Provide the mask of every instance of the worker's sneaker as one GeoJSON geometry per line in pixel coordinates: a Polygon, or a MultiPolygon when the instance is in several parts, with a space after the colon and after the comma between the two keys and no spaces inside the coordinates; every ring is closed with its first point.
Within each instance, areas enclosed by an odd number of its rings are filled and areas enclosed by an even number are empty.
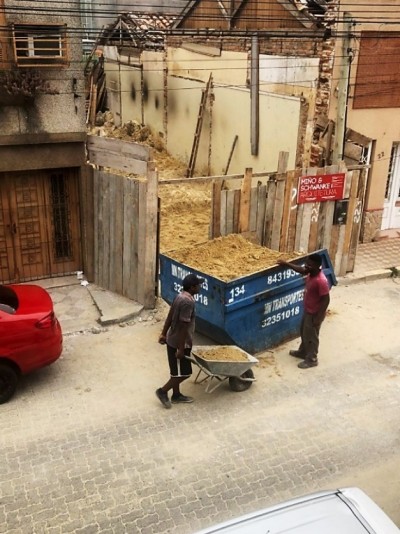
{"type": "Polygon", "coordinates": [[[178,395],[172,395],[171,400],[172,403],[191,403],[195,400],[191,397],[180,394],[178,395]]]}
{"type": "Polygon", "coordinates": [[[289,353],[289,355],[297,358],[304,359],[305,359],[305,355],[299,351],[297,350],[290,350],[289,353]]]}
{"type": "Polygon", "coordinates": [[[318,361],[315,357],[315,359],[306,359],[298,364],[298,368],[302,369],[306,369],[314,367],[318,365],[318,361]]]}
{"type": "Polygon", "coordinates": [[[156,395],[160,401],[166,409],[170,409],[171,407],[171,403],[168,397],[168,394],[164,392],[161,388],[160,388],[155,391],[155,393],[156,395]]]}

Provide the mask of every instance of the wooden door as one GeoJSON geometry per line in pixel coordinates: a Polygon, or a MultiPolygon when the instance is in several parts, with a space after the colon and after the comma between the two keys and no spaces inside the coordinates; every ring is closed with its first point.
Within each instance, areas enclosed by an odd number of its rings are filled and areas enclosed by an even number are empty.
{"type": "Polygon", "coordinates": [[[67,169],[51,171],[36,171],[4,174],[0,179],[0,274],[2,283],[28,281],[56,275],[68,274],[80,269],[79,222],[79,212],[76,171],[67,169]]]}
{"type": "Polygon", "coordinates": [[[13,228],[11,224],[10,212],[8,204],[8,198],[6,194],[5,183],[3,178],[0,179],[0,282],[6,282],[13,279],[15,270],[13,244],[12,236],[13,228]]]}

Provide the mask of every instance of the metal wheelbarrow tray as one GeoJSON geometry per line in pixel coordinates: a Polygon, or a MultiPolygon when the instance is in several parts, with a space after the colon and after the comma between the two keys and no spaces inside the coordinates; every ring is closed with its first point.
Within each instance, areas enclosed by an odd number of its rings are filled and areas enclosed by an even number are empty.
{"type": "Polygon", "coordinates": [[[199,371],[195,379],[195,383],[201,383],[209,379],[206,389],[206,392],[210,393],[216,389],[223,382],[227,380],[232,391],[243,391],[248,389],[255,380],[251,367],[257,364],[259,360],[235,345],[212,345],[210,346],[193,346],[190,358],[193,363],[199,367],[199,371]],[[246,357],[246,361],[231,361],[213,360],[205,359],[202,355],[206,351],[214,349],[222,349],[225,347],[236,350],[246,357]],[[204,379],[199,380],[199,376],[202,371],[206,375],[204,379]],[[212,381],[217,381],[217,385],[212,381]]]}

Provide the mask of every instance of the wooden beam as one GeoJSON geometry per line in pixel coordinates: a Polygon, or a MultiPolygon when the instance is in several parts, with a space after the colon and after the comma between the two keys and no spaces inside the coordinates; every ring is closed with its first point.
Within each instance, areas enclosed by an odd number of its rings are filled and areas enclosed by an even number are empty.
{"type": "Polygon", "coordinates": [[[212,219],[211,238],[213,239],[221,236],[221,194],[222,182],[213,182],[212,187],[212,219]]]}
{"type": "Polygon", "coordinates": [[[259,147],[259,77],[259,44],[257,36],[253,36],[251,42],[251,56],[250,102],[251,106],[250,113],[251,146],[251,155],[256,156],[258,155],[259,147]]]}
{"type": "Polygon", "coordinates": [[[252,170],[251,168],[250,168],[246,168],[241,191],[240,201],[239,224],[239,232],[241,233],[249,231],[250,202],[251,196],[252,170]]]}
{"type": "MultiPolygon", "coordinates": [[[[209,176],[193,177],[181,178],[164,180],[160,180],[159,185],[160,186],[176,184],[180,184],[199,183],[211,181],[221,181],[235,179],[243,179],[243,174],[233,174],[231,175],[223,175],[209,176]]],[[[262,172],[252,172],[253,179],[255,177],[267,177],[272,175],[276,173],[276,171],[264,171],[262,172]]]]}
{"type": "Polygon", "coordinates": [[[142,175],[147,173],[147,163],[151,158],[151,149],[142,145],[136,143],[128,142],[117,139],[95,136],[88,136],[87,141],[87,147],[89,158],[89,163],[100,166],[131,173],[142,175]]]}

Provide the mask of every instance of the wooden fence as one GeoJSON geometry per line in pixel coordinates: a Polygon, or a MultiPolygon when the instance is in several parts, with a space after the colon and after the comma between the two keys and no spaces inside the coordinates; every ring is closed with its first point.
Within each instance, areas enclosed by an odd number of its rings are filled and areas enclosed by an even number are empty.
{"type": "Polygon", "coordinates": [[[82,211],[82,234],[85,241],[84,250],[84,265],[85,273],[89,280],[102,287],[120,294],[151,308],[155,306],[158,221],[158,179],[149,149],[137,144],[114,139],[89,136],[88,145],[89,164],[97,164],[97,168],[88,165],[82,174],[81,187],[82,211]],[[144,174],[139,178],[133,178],[105,170],[105,167],[134,174],[144,174]]]}
{"type": "Polygon", "coordinates": [[[211,238],[227,235],[231,233],[243,233],[251,235],[257,242],[269,248],[285,252],[297,251],[304,253],[310,252],[323,248],[327,249],[337,275],[343,275],[353,270],[360,229],[365,188],[365,172],[361,170],[348,170],[342,165],[291,171],[283,173],[271,173],[264,179],[255,179],[250,168],[246,170],[239,190],[236,185],[227,189],[223,181],[218,180],[213,183],[211,238]],[[334,224],[335,201],[297,204],[297,188],[299,177],[303,175],[332,174],[340,172],[346,172],[344,199],[348,199],[346,224],[334,224]]]}

